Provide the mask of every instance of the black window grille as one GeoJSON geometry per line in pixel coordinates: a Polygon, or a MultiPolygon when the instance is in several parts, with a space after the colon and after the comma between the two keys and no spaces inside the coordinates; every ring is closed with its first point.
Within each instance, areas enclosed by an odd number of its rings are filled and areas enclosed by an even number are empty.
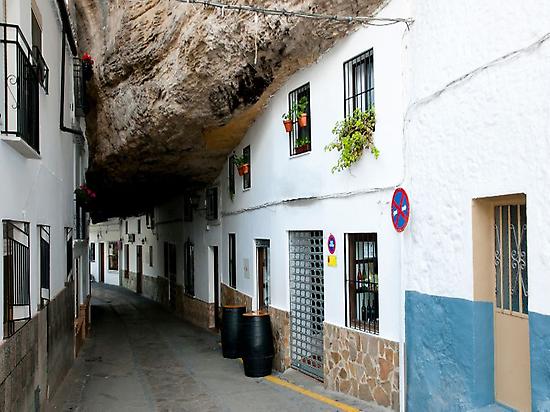
{"type": "Polygon", "coordinates": [[[67,267],[67,281],[71,281],[73,274],[73,228],[65,228],[66,251],[66,255],[67,259],[66,263],[67,267]]]}
{"type": "Polygon", "coordinates": [[[153,265],[153,246],[149,246],[149,266],[152,267],[153,265]]]}
{"type": "Polygon", "coordinates": [[[207,220],[218,220],[218,187],[213,187],[206,190],[206,216],[207,220]]]}
{"type": "Polygon", "coordinates": [[[184,254],[185,276],[184,283],[185,289],[185,293],[189,295],[194,296],[194,244],[188,239],[184,245],[184,254]]]}
{"type": "Polygon", "coordinates": [[[75,110],[75,115],[79,117],[85,116],[86,107],[85,106],[86,103],[85,98],[85,83],[83,77],[83,71],[82,62],[80,58],[73,58],[73,79],[75,110]]]}
{"type": "Polygon", "coordinates": [[[232,198],[235,194],[236,192],[235,179],[235,172],[234,159],[235,159],[234,155],[233,155],[229,157],[228,166],[229,189],[229,193],[232,198]]]}
{"type": "Polygon", "coordinates": [[[49,70],[38,48],[33,51],[20,30],[19,26],[2,23],[0,27],[1,32],[0,39],[0,46],[2,50],[4,62],[4,69],[2,73],[4,102],[1,115],[3,124],[2,130],[3,134],[18,136],[32,148],[36,153],[40,153],[39,134],[39,89],[40,83],[47,92],[47,82],[49,70]]]}
{"type": "Polygon", "coordinates": [[[232,288],[236,288],[237,279],[236,268],[236,234],[230,232],[229,237],[229,284],[232,288]]]}
{"type": "Polygon", "coordinates": [[[306,111],[307,117],[307,127],[299,127],[298,121],[294,121],[292,130],[289,134],[290,150],[290,155],[292,156],[312,151],[311,150],[311,121],[310,98],[310,84],[308,83],[289,93],[288,102],[290,111],[301,99],[306,98],[308,103],[306,111]]]}
{"type": "Polygon", "coordinates": [[[127,220],[125,222],[125,234],[128,234],[129,232],[129,224],[127,220]]]}
{"type": "Polygon", "coordinates": [[[351,116],[356,109],[366,111],[374,105],[374,83],[373,60],[373,49],[370,50],[344,63],[344,84],[345,104],[344,108],[346,117],[351,116]]]}
{"type": "Polygon", "coordinates": [[[248,146],[243,149],[243,154],[245,162],[249,165],[248,173],[244,174],[243,179],[243,189],[247,189],[251,188],[251,153],[250,146],[248,146]]]}
{"type": "Polygon", "coordinates": [[[89,258],[91,262],[95,262],[96,248],[95,243],[91,243],[90,245],[89,254],[89,258]]]}
{"type": "Polygon", "coordinates": [[[348,248],[347,286],[347,324],[349,327],[375,334],[379,334],[379,300],[378,277],[377,242],[377,234],[373,233],[367,234],[348,234],[348,248]]]}
{"type": "Polygon", "coordinates": [[[108,266],[109,270],[118,270],[119,258],[119,246],[118,242],[109,242],[108,245],[108,266]]]}
{"type": "Polygon", "coordinates": [[[50,227],[48,226],[39,225],[38,228],[40,240],[40,304],[43,308],[50,300],[50,276],[51,272],[50,265],[50,227]]]}
{"type": "Polygon", "coordinates": [[[31,319],[30,284],[30,243],[29,224],[24,222],[7,221],[3,221],[3,238],[4,292],[4,337],[10,337],[27,322],[31,319]]]}

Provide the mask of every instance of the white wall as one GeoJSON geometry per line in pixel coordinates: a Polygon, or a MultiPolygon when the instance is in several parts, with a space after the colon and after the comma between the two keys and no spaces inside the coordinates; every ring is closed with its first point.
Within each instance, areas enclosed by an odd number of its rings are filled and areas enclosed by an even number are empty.
{"type": "Polygon", "coordinates": [[[550,152],[550,124],[548,118],[548,92],[550,88],[550,39],[539,46],[527,48],[549,32],[550,8],[547,3],[533,0],[517,3],[486,1],[441,2],[433,0],[415,3],[415,22],[410,33],[411,51],[410,78],[411,98],[406,121],[408,176],[406,185],[410,192],[413,215],[405,240],[406,252],[404,268],[408,289],[436,295],[473,299],[472,240],[471,209],[474,198],[525,192],[527,199],[529,294],[529,310],[550,315],[550,302],[546,296],[550,286],[547,263],[550,258],[550,237],[545,226],[544,214],[550,199],[546,186],[550,178],[546,155],[550,152]],[[502,58],[519,49],[511,58],[502,58]],[[450,88],[444,86],[456,81],[450,88]],[[462,79],[468,73],[474,73],[462,79]]]}
{"type": "MultiPolygon", "coordinates": [[[[32,315],[36,313],[39,300],[39,241],[37,225],[42,224],[51,226],[51,287],[50,291],[52,300],[63,288],[66,277],[66,258],[65,227],[74,227],[73,192],[77,183],[75,169],[75,147],[72,134],[60,132],[59,118],[61,85],[61,22],[54,2],[47,0],[36,0],[42,17],[43,41],[43,56],[50,70],[49,87],[48,95],[40,86],[39,93],[40,103],[40,160],[31,160],[24,157],[0,139],[0,219],[30,222],[31,256],[31,303],[32,315]]],[[[31,42],[31,0],[8,0],[8,22],[20,26],[27,41],[31,42]]],[[[81,248],[75,247],[75,258],[81,259],[83,270],[81,278],[87,276],[87,255],[81,255],[81,248]]],[[[68,96],[72,96],[72,74],[67,81],[68,96]]],[[[67,120],[68,124],[76,123],[74,117],[68,116],[67,120]]],[[[3,296],[3,282],[0,282],[0,296],[3,296]]],[[[0,260],[0,273],[3,273],[3,260],[0,260]]],[[[3,305],[0,305],[0,317],[3,317],[3,305]]],[[[71,100],[67,100],[65,106],[70,106],[71,100]]],[[[69,57],[67,64],[71,66],[72,62],[69,57]]],[[[4,243],[0,242],[0,252],[4,243]]],[[[88,151],[85,145],[82,150],[88,151]]],[[[85,161],[81,167],[86,167],[85,161]]]]}

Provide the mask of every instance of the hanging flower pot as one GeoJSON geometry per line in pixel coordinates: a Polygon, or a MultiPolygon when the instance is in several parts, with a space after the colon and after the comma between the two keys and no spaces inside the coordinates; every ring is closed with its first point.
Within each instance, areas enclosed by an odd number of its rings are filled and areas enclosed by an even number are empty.
{"type": "Polygon", "coordinates": [[[85,53],[82,58],[82,71],[84,80],[87,81],[91,80],[93,76],[93,68],[94,62],[91,57],[88,53],[85,53]]]}
{"type": "Polygon", "coordinates": [[[241,177],[249,173],[249,164],[247,163],[238,167],[238,172],[241,177]]]}
{"type": "Polygon", "coordinates": [[[288,119],[284,119],[286,120],[283,120],[284,126],[287,133],[289,133],[291,132],[293,128],[293,124],[292,120],[288,119]]]}
{"type": "Polygon", "coordinates": [[[303,128],[307,127],[308,122],[307,113],[302,113],[298,118],[298,123],[299,127],[303,128]]]}

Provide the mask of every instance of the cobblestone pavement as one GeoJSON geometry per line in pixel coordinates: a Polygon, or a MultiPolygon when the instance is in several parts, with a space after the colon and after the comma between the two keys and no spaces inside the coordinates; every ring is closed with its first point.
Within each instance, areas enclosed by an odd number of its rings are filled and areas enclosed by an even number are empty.
{"type": "MultiPolygon", "coordinates": [[[[92,307],[92,336],[89,337],[69,373],[48,406],[47,411],[251,411],[332,411],[333,407],[262,379],[252,379],[244,376],[241,363],[237,360],[223,359],[218,335],[195,327],[175,317],[160,306],[125,289],[94,284],[92,307]]],[[[363,409],[367,406],[351,398],[329,393],[331,397],[363,409]]],[[[308,382],[309,388],[328,396],[319,383],[308,382]]]]}

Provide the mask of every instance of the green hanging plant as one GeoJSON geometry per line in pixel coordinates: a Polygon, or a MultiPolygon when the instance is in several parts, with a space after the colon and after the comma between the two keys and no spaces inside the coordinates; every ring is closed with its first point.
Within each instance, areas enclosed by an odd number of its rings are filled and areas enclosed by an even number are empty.
{"type": "Polygon", "coordinates": [[[378,158],[380,153],[374,144],[373,138],[373,134],[375,126],[375,111],[373,106],[366,111],[356,109],[351,116],[341,121],[337,122],[332,132],[337,138],[325,147],[325,151],[339,150],[340,156],[337,163],[332,169],[332,173],[337,171],[341,171],[350,167],[360,159],[364,150],[369,149],[374,156],[378,158]]]}

